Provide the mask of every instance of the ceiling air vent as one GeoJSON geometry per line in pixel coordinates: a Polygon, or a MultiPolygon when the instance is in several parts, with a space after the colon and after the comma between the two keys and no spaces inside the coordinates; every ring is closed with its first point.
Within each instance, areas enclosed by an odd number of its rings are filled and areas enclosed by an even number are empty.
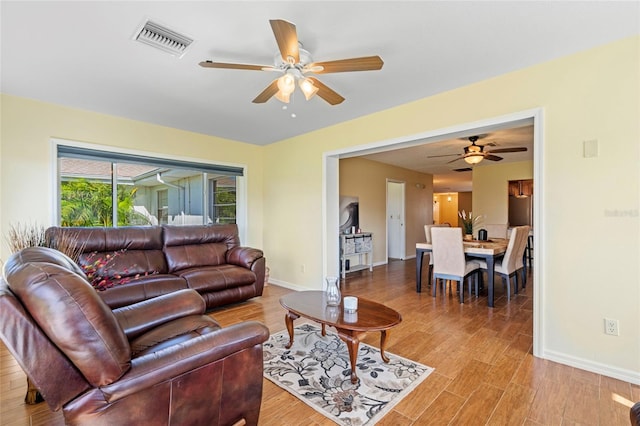
{"type": "Polygon", "coordinates": [[[135,34],[134,39],[140,42],[157,48],[178,57],[182,57],[193,41],[190,37],[178,33],[168,28],[151,21],[146,21],[140,30],[135,34]]]}

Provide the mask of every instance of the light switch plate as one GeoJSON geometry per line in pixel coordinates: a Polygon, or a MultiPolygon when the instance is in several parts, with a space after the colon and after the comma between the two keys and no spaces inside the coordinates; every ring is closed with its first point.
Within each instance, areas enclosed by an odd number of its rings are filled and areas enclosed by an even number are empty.
{"type": "Polygon", "coordinates": [[[588,158],[597,157],[598,155],[598,140],[594,139],[595,140],[587,140],[583,141],[583,154],[584,158],[588,158]]]}

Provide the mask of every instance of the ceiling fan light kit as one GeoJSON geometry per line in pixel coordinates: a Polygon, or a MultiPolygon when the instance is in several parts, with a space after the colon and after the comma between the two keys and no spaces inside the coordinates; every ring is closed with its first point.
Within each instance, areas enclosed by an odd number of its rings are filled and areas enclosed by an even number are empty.
{"type": "Polygon", "coordinates": [[[470,153],[464,156],[464,158],[465,162],[469,164],[474,165],[479,163],[484,159],[484,155],[480,153],[470,153]]]}
{"type": "MultiPolygon", "coordinates": [[[[495,146],[495,144],[481,145],[476,145],[477,140],[481,137],[478,136],[472,136],[467,139],[471,142],[471,145],[464,147],[464,153],[459,155],[456,159],[450,161],[447,163],[452,163],[463,158],[465,162],[471,165],[477,165],[485,159],[493,161],[499,161],[504,158],[493,154],[498,153],[504,153],[521,152],[528,151],[526,147],[501,148],[490,151],[485,151],[484,146],[495,146]]],[[[434,156],[431,158],[438,157],[444,157],[457,154],[447,154],[445,155],[440,155],[434,156]]],[[[466,169],[457,169],[453,171],[466,171],[466,169]]]]}
{"type": "Polygon", "coordinates": [[[295,89],[295,78],[287,73],[277,79],[277,86],[279,90],[274,96],[279,100],[285,103],[289,103],[291,95],[295,89]]]}
{"type": "Polygon", "coordinates": [[[317,95],[331,105],[337,105],[345,100],[342,96],[315,78],[305,76],[306,72],[315,74],[375,70],[381,69],[383,65],[382,59],[378,56],[363,57],[313,63],[310,53],[302,48],[298,39],[295,24],[282,20],[269,20],[279,49],[275,57],[275,66],[223,63],[208,61],[200,62],[200,66],[209,68],[235,69],[282,72],[282,76],[275,80],[254,99],[252,103],[264,103],[273,97],[284,103],[289,103],[291,95],[295,92],[296,81],[307,101],[317,95]]]}
{"type": "Polygon", "coordinates": [[[310,100],[312,97],[316,95],[319,89],[319,88],[315,86],[312,80],[307,78],[306,78],[299,80],[299,86],[304,95],[306,100],[310,100]]]}

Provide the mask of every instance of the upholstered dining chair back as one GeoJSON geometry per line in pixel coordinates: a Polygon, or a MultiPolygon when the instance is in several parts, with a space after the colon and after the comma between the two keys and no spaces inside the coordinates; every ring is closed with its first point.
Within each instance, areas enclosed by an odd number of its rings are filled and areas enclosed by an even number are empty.
{"type": "Polygon", "coordinates": [[[518,242],[518,247],[515,254],[520,254],[515,257],[515,270],[519,270],[524,268],[524,257],[527,246],[530,230],[530,226],[521,226],[517,228],[523,228],[520,234],[520,238],[518,242]]]}
{"type": "Polygon", "coordinates": [[[486,224],[482,227],[487,231],[488,238],[497,238],[506,239],[508,238],[507,234],[508,226],[507,224],[486,224]]]}
{"type": "Polygon", "coordinates": [[[430,244],[432,243],[431,230],[432,228],[437,227],[450,227],[450,224],[444,223],[446,224],[438,224],[424,225],[424,226],[426,241],[429,245],[430,244]]]}
{"type": "Polygon", "coordinates": [[[511,274],[519,269],[522,265],[522,261],[529,231],[529,226],[517,226],[512,229],[509,240],[508,246],[502,261],[502,268],[504,273],[511,274]]]}
{"type": "MultiPolygon", "coordinates": [[[[436,227],[431,229],[432,240],[433,270],[433,274],[434,282],[432,286],[432,296],[436,296],[437,279],[442,279],[445,291],[447,281],[458,281],[460,284],[459,293],[460,303],[464,303],[464,292],[463,281],[467,278],[470,278],[471,274],[476,274],[475,285],[475,294],[478,295],[478,276],[479,264],[474,261],[466,261],[465,256],[462,235],[462,228],[456,227],[436,227]]],[[[469,280],[469,293],[471,293],[471,281],[469,280]]]]}
{"type": "Polygon", "coordinates": [[[456,227],[437,227],[431,229],[432,241],[432,253],[434,261],[434,274],[439,274],[463,277],[465,274],[465,259],[462,234],[462,228],[456,227]]]}

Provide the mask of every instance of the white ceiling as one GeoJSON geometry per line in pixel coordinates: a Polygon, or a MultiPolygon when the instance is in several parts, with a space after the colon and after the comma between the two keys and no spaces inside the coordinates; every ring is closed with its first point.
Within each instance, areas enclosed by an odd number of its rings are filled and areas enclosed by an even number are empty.
{"type": "MultiPolygon", "coordinates": [[[[392,107],[639,33],[640,29],[640,2],[586,1],[448,1],[291,1],[287,2],[205,1],[86,1],[1,1],[1,89],[4,93],[260,145],[264,145],[392,107]],[[264,104],[254,104],[250,101],[278,75],[271,72],[211,69],[197,66],[203,60],[271,65],[277,48],[268,19],[284,19],[296,24],[299,39],[318,61],[373,55],[380,55],[385,62],[381,71],[323,74],[317,77],[347,99],[341,104],[333,107],[317,97],[307,102],[298,92],[286,112],[275,98],[264,104]],[[148,17],[196,40],[181,59],[132,40],[133,35],[148,17]]],[[[425,158],[424,153],[412,154],[412,159],[425,158]]],[[[504,162],[517,155],[506,154],[504,162]]],[[[460,151],[465,141],[457,141],[460,151]]]]}
{"type": "Polygon", "coordinates": [[[495,153],[501,160],[493,161],[485,159],[473,167],[485,167],[493,164],[523,161],[531,161],[533,157],[533,124],[514,123],[514,126],[485,133],[467,135],[456,138],[439,141],[414,141],[408,147],[359,156],[362,158],[434,175],[433,182],[434,192],[464,192],[472,190],[471,171],[456,172],[455,169],[472,168],[461,158],[465,147],[471,144],[467,137],[472,135],[480,137],[476,144],[484,147],[484,151],[522,147],[527,148],[526,152],[506,153],[495,153]]]}

